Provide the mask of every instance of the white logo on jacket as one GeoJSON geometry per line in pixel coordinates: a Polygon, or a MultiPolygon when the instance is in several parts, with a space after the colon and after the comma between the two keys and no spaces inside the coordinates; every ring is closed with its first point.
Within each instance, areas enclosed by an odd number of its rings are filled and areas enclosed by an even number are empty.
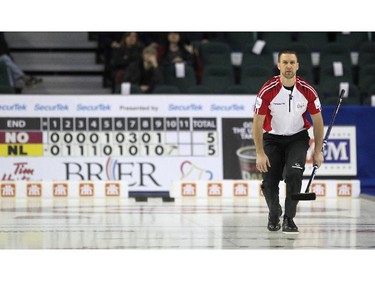
{"type": "Polygon", "coordinates": [[[262,99],[259,97],[257,97],[255,103],[255,108],[258,109],[261,107],[262,103],[262,99]]]}
{"type": "Polygon", "coordinates": [[[296,105],[296,111],[305,111],[306,109],[306,103],[304,102],[297,102],[296,105]]]}

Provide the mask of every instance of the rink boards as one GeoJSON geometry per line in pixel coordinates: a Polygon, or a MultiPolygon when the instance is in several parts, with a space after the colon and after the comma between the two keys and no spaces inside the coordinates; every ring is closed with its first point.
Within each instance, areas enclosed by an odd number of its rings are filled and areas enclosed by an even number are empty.
{"type": "MultiPolygon", "coordinates": [[[[0,198],[101,198],[129,198],[129,188],[127,183],[123,181],[0,181],[0,198]]],[[[169,190],[169,196],[174,199],[195,198],[217,198],[230,199],[237,198],[250,199],[263,197],[261,187],[261,181],[255,180],[220,180],[216,181],[174,181],[169,190]]],[[[354,198],[360,195],[360,180],[316,180],[311,184],[310,191],[315,192],[318,198],[354,198]]],[[[285,197],[286,191],[286,186],[284,182],[280,182],[279,186],[280,190],[280,197],[285,197]]],[[[302,189],[303,191],[307,184],[307,180],[303,180],[302,189]]]]}

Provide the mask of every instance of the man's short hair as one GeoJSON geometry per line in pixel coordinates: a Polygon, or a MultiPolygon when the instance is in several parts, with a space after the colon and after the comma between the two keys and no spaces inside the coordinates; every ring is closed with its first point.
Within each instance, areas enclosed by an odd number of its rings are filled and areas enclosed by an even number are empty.
{"type": "Polygon", "coordinates": [[[297,60],[298,63],[298,56],[296,51],[289,49],[283,49],[279,51],[278,57],[278,61],[280,61],[280,58],[282,54],[293,54],[296,56],[297,60]]]}

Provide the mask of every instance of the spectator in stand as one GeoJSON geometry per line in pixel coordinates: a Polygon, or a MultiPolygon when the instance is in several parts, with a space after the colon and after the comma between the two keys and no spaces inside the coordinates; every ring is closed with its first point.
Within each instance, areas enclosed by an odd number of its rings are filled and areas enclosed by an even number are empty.
{"type": "Polygon", "coordinates": [[[163,65],[173,64],[175,63],[182,62],[193,66],[194,62],[194,57],[192,52],[192,48],[186,45],[184,40],[179,32],[169,32],[166,39],[164,48],[162,50],[162,54],[161,61],[163,65]]]}
{"type": "Polygon", "coordinates": [[[112,52],[112,48],[120,45],[120,42],[122,38],[124,33],[122,32],[98,32],[98,36],[97,34],[98,40],[98,51],[102,56],[103,57],[99,56],[98,62],[103,62],[110,61],[111,54],[112,52]]]}
{"type": "Polygon", "coordinates": [[[123,37],[120,43],[114,42],[112,44],[111,75],[115,82],[114,84],[117,85],[123,80],[127,67],[133,62],[138,62],[142,60],[142,51],[144,46],[138,39],[138,34],[135,32],[126,32],[123,37]]]}
{"type": "Polygon", "coordinates": [[[111,75],[111,66],[112,48],[118,46],[119,46],[122,37],[124,33],[122,32],[97,32],[97,39],[98,43],[96,53],[96,59],[97,63],[104,63],[103,84],[104,87],[113,86],[113,75],[111,75]]]}
{"type": "Polygon", "coordinates": [[[29,76],[25,74],[13,60],[11,55],[3,32],[0,32],[0,63],[4,63],[7,66],[10,84],[11,87],[16,88],[24,85],[19,85],[18,82],[23,83],[26,87],[30,88],[39,85],[42,81],[42,79],[33,76],[29,76]]]}
{"type": "Polygon", "coordinates": [[[157,52],[155,48],[151,46],[147,46],[149,47],[144,48],[142,54],[142,60],[131,63],[128,68],[126,72],[124,77],[123,82],[129,82],[138,85],[142,93],[151,93],[156,85],[162,84],[164,80],[163,77],[162,72],[157,59],[157,52]]]}

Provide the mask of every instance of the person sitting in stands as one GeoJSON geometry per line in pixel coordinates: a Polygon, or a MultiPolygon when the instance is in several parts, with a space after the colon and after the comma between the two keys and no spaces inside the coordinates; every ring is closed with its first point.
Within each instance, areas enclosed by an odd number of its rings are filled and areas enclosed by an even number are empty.
{"type": "Polygon", "coordinates": [[[176,63],[181,62],[191,65],[193,65],[194,59],[192,52],[189,51],[187,46],[185,44],[180,33],[178,32],[169,32],[167,35],[167,39],[164,47],[162,51],[162,53],[161,60],[163,65],[172,64],[176,63]]]}
{"type": "Polygon", "coordinates": [[[142,56],[142,61],[138,62],[134,62],[130,64],[125,74],[123,82],[129,82],[135,84],[139,86],[142,93],[151,93],[156,85],[162,84],[164,80],[163,77],[162,72],[158,63],[157,56],[157,52],[155,48],[151,46],[149,46],[143,49],[142,56]]]}
{"type": "Polygon", "coordinates": [[[17,83],[19,82],[23,82],[25,86],[29,88],[34,87],[38,85],[42,82],[42,79],[33,76],[29,76],[24,73],[18,65],[14,62],[9,50],[8,45],[5,39],[3,32],[1,32],[0,35],[0,62],[5,64],[7,66],[10,86],[14,88],[17,88],[17,83]]]}
{"type": "Polygon", "coordinates": [[[116,85],[120,83],[123,80],[125,72],[128,66],[133,62],[138,62],[142,60],[142,56],[143,44],[139,41],[138,36],[136,32],[126,32],[123,37],[121,41],[118,45],[112,45],[112,57],[111,62],[112,72],[112,76],[114,79],[116,85]]]}

